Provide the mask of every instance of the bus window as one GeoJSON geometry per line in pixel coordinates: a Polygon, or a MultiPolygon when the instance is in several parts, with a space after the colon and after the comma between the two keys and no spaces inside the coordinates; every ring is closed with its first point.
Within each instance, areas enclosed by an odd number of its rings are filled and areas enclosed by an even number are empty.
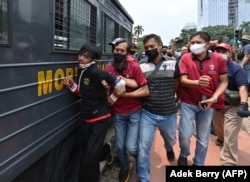
{"type": "Polygon", "coordinates": [[[97,15],[97,8],[92,5],[86,1],[82,1],[78,0],[74,1],[69,1],[56,0],[55,3],[54,26],[54,51],[78,51],[83,44],[88,43],[86,42],[96,44],[96,37],[97,15]]]}
{"type": "Polygon", "coordinates": [[[8,0],[3,0],[1,1],[0,2],[0,44],[7,44],[9,43],[8,26],[8,0]]]}
{"type": "Polygon", "coordinates": [[[121,38],[122,37],[126,40],[130,42],[131,33],[123,27],[121,27],[121,36],[122,34],[121,38]]]}
{"type": "Polygon", "coordinates": [[[112,51],[112,49],[110,45],[109,47],[109,43],[113,41],[115,38],[119,37],[119,24],[117,23],[106,15],[104,17],[104,53],[111,53],[112,51]]]}

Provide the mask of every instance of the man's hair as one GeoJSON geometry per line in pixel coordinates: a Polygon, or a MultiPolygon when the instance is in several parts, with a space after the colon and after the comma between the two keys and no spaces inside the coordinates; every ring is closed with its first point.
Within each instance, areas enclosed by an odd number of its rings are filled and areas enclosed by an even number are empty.
{"type": "Polygon", "coordinates": [[[127,43],[127,53],[130,53],[130,45],[127,40],[123,39],[118,41],[117,41],[114,46],[113,51],[115,48],[115,47],[122,43],[125,43],[123,42],[127,43]]]}
{"type": "Polygon", "coordinates": [[[211,38],[210,39],[210,35],[206,32],[202,31],[198,31],[200,32],[197,32],[190,37],[190,42],[192,38],[196,36],[200,36],[204,41],[205,39],[205,42],[209,42],[211,38]]]}
{"type": "Polygon", "coordinates": [[[86,54],[94,60],[95,59],[100,60],[101,58],[101,54],[102,56],[100,49],[97,47],[91,44],[87,43],[85,44],[81,47],[79,51],[79,55],[82,54],[86,53],[86,54]]]}
{"type": "Polygon", "coordinates": [[[155,34],[147,34],[149,35],[145,35],[143,38],[143,44],[145,44],[148,40],[152,38],[156,40],[157,43],[162,44],[163,44],[160,36],[159,36],[155,34]]]}
{"type": "Polygon", "coordinates": [[[211,41],[218,40],[218,42],[220,45],[221,41],[220,39],[216,37],[213,37],[210,39],[211,41]]]}

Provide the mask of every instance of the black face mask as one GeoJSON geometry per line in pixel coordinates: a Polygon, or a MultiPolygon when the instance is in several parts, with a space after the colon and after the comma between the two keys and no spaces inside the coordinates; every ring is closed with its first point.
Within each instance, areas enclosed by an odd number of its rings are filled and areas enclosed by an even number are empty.
{"type": "Polygon", "coordinates": [[[172,53],[167,53],[168,58],[169,57],[172,57],[172,53]]]}
{"type": "Polygon", "coordinates": [[[241,40],[240,44],[244,47],[244,46],[248,44],[249,43],[245,40],[241,40]]]}
{"type": "Polygon", "coordinates": [[[145,51],[145,53],[148,57],[149,60],[154,60],[159,54],[158,49],[156,48],[154,49],[153,49],[145,51]]]}
{"type": "Polygon", "coordinates": [[[115,53],[114,55],[113,53],[114,59],[115,64],[116,63],[120,63],[125,60],[126,56],[127,55],[123,55],[119,53],[115,53]]]}
{"type": "Polygon", "coordinates": [[[211,45],[209,48],[209,51],[210,49],[213,53],[215,50],[216,46],[215,45],[211,45]]]}
{"type": "Polygon", "coordinates": [[[136,51],[130,51],[132,55],[136,53],[136,51]]]}

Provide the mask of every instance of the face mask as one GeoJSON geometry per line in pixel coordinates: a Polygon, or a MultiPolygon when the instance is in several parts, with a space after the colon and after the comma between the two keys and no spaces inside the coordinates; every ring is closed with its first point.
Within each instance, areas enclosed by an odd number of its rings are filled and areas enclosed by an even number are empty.
{"type": "Polygon", "coordinates": [[[213,53],[215,50],[216,46],[215,45],[211,45],[209,48],[209,51],[210,49],[213,53]]]}
{"type": "Polygon", "coordinates": [[[195,44],[191,45],[190,50],[193,54],[198,55],[202,53],[206,50],[205,47],[205,43],[203,44],[195,44]]]}
{"type": "Polygon", "coordinates": [[[149,60],[154,60],[159,54],[158,49],[156,48],[154,49],[153,49],[145,51],[145,53],[148,57],[149,60]]]}
{"type": "Polygon", "coordinates": [[[123,55],[119,53],[115,53],[114,55],[113,53],[114,59],[115,64],[116,63],[120,63],[125,60],[126,56],[127,55],[123,55]]]}
{"type": "Polygon", "coordinates": [[[130,51],[132,55],[136,53],[136,51],[130,51]]]}
{"type": "Polygon", "coordinates": [[[167,52],[168,51],[162,51],[162,52],[164,56],[167,52]]]}
{"type": "Polygon", "coordinates": [[[148,57],[144,54],[143,53],[140,57],[140,59],[146,59],[148,57]]]}
{"type": "Polygon", "coordinates": [[[95,63],[93,62],[91,62],[87,64],[79,64],[79,66],[81,69],[85,69],[92,65],[93,64],[95,63]]]}
{"type": "Polygon", "coordinates": [[[219,53],[223,58],[225,61],[228,61],[228,55],[226,54],[219,53]]]}
{"type": "Polygon", "coordinates": [[[243,46],[247,45],[249,43],[245,40],[241,40],[240,44],[243,46]]]}
{"type": "Polygon", "coordinates": [[[171,53],[167,53],[167,54],[168,57],[172,57],[172,54],[171,53]]]}

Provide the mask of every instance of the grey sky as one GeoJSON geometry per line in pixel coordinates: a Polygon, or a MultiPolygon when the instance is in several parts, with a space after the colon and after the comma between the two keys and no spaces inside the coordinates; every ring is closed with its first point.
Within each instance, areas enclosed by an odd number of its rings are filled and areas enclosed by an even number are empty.
{"type": "Polygon", "coordinates": [[[124,7],[134,20],[134,26],[139,25],[143,26],[144,30],[143,35],[151,33],[155,33],[161,36],[162,40],[165,45],[168,45],[170,40],[178,36],[185,25],[185,24],[189,22],[194,22],[197,26],[198,20],[198,0],[118,0],[124,7]]]}

